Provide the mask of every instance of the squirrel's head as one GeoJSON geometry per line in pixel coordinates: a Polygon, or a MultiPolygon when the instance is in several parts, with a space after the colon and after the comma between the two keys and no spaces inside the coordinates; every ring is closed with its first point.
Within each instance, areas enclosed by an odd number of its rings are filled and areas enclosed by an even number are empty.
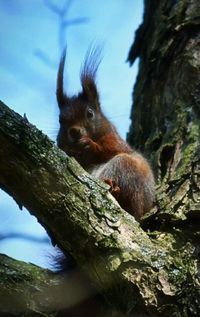
{"type": "Polygon", "coordinates": [[[76,150],[78,143],[82,137],[86,136],[95,141],[104,133],[107,125],[107,121],[100,108],[100,101],[95,79],[99,64],[101,60],[100,55],[101,51],[98,47],[88,51],[82,68],[80,77],[81,81],[82,91],[76,96],[68,96],[63,87],[63,78],[66,50],[64,50],[59,66],[57,80],[57,99],[60,112],[59,119],[60,127],[57,139],[58,146],[68,154],[73,154],[76,150]]]}

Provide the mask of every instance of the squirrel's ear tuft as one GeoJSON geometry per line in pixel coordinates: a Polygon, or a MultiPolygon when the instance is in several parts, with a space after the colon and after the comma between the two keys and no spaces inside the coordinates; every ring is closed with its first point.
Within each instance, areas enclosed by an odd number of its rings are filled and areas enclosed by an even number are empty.
{"type": "Polygon", "coordinates": [[[59,68],[58,67],[57,82],[57,88],[56,93],[58,105],[60,109],[67,103],[67,99],[68,99],[67,95],[64,93],[63,84],[64,67],[66,55],[66,47],[63,51],[60,61],[59,68]]]}
{"type": "Polygon", "coordinates": [[[82,96],[90,102],[92,103],[99,104],[99,95],[96,84],[96,75],[99,65],[101,61],[101,48],[99,47],[90,47],[87,52],[83,66],[81,72],[81,77],[80,75],[82,88],[83,89],[82,96]]]}

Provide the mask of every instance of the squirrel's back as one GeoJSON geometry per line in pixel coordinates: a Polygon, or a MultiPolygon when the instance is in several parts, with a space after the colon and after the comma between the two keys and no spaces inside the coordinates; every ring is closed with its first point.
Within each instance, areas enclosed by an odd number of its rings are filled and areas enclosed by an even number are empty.
{"type": "Polygon", "coordinates": [[[146,212],[150,210],[153,204],[154,198],[154,187],[155,187],[153,174],[150,167],[148,163],[143,156],[136,152],[130,154],[126,153],[122,153],[115,156],[110,160],[106,163],[92,167],[90,171],[92,175],[103,180],[111,179],[114,184],[117,184],[120,190],[117,194],[117,199],[121,207],[131,214],[133,214],[137,220],[146,212]]]}

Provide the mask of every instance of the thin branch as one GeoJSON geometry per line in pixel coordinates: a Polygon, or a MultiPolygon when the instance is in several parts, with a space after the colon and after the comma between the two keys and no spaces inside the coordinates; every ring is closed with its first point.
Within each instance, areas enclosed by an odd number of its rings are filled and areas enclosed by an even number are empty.
{"type": "MultiPolygon", "coordinates": [[[[65,45],[66,47],[66,35],[67,27],[76,25],[80,24],[84,24],[88,22],[90,20],[86,17],[81,17],[69,19],[68,18],[69,11],[71,6],[73,2],[73,0],[66,0],[62,8],[61,8],[51,1],[49,0],[44,0],[44,4],[53,12],[58,16],[59,20],[58,36],[59,52],[59,57],[65,45]]],[[[57,62],[52,60],[46,53],[39,49],[36,49],[34,52],[35,56],[40,59],[43,63],[50,67],[56,68],[57,62]]]]}
{"type": "Polygon", "coordinates": [[[34,51],[34,55],[43,62],[43,63],[52,68],[56,68],[57,67],[57,63],[50,58],[46,53],[39,49],[37,49],[34,51]]]}
{"type": "Polygon", "coordinates": [[[65,27],[73,25],[88,23],[89,22],[89,18],[85,17],[79,17],[81,18],[76,18],[67,20],[63,22],[62,21],[62,26],[65,27]]]}
{"type": "Polygon", "coordinates": [[[57,14],[57,15],[61,15],[62,13],[62,9],[58,8],[60,7],[56,5],[55,4],[48,0],[44,0],[45,5],[53,12],[57,14]]]}
{"type": "Polygon", "coordinates": [[[24,233],[16,232],[9,232],[11,233],[0,234],[0,241],[2,241],[8,239],[20,239],[37,243],[49,243],[49,238],[45,237],[43,237],[43,238],[28,234],[24,233]]]}

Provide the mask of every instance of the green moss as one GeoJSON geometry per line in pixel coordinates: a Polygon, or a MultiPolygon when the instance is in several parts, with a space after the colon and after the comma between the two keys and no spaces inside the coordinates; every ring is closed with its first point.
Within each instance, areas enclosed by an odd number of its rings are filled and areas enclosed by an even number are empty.
{"type": "Polygon", "coordinates": [[[182,148],[182,156],[180,164],[178,166],[176,173],[176,178],[180,178],[184,175],[192,172],[192,162],[194,158],[194,156],[199,146],[199,134],[200,136],[199,129],[199,123],[193,122],[195,123],[191,123],[190,128],[189,137],[188,135],[188,140],[187,144],[184,144],[182,148]]]}
{"type": "Polygon", "coordinates": [[[121,260],[119,256],[113,255],[108,258],[109,262],[108,261],[109,265],[109,270],[114,271],[116,271],[118,269],[121,264],[121,260]]]}

